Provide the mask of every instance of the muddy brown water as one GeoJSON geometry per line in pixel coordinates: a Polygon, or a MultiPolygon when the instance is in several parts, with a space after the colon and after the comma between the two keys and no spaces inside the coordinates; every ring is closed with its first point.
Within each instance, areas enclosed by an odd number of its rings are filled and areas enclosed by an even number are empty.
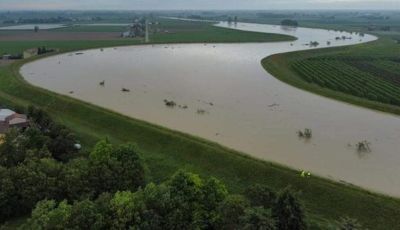
{"type": "Polygon", "coordinates": [[[293,29],[267,25],[240,23],[234,26],[221,23],[218,26],[233,27],[243,30],[287,34],[299,37],[295,42],[229,44],[198,44],[150,45],[112,48],[83,51],[81,55],[69,53],[43,59],[24,65],[20,71],[27,81],[34,85],[105,107],[126,115],[205,138],[264,160],[276,162],[301,170],[306,170],[324,177],[353,184],[375,191],[400,197],[400,117],[365,109],[329,99],[300,90],[279,81],[264,70],[260,63],[261,59],[269,55],[291,51],[309,49],[305,44],[311,41],[319,41],[321,47],[326,47],[328,39],[333,47],[371,41],[377,38],[367,35],[363,38],[358,35],[325,30],[301,28],[293,29]],[[298,138],[296,131],[305,128],[313,129],[313,138],[308,141],[298,138]],[[370,141],[371,152],[367,153],[356,152],[356,143],[364,140],[370,141]],[[176,101],[177,105],[174,109],[165,106],[164,99],[176,101]],[[335,37],[345,35],[353,39],[336,41],[335,37]],[[130,89],[130,92],[121,92],[122,88],[130,89]],[[99,85],[100,81],[105,81],[104,87],[99,85]]]}

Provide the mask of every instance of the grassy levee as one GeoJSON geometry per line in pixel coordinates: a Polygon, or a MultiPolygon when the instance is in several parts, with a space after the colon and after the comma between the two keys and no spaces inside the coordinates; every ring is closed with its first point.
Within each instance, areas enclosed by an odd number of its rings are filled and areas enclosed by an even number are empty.
{"type": "MultiPolygon", "coordinates": [[[[114,143],[131,142],[137,143],[143,158],[149,168],[151,180],[157,182],[164,180],[177,170],[183,168],[205,176],[213,176],[222,180],[232,192],[243,192],[246,187],[255,183],[264,183],[277,190],[290,185],[296,190],[302,191],[301,198],[304,202],[313,226],[317,228],[318,224],[332,224],[341,217],[348,216],[358,219],[366,227],[373,229],[393,229],[400,224],[400,200],[373,193],[354,187],[348,186],[318,177],[313,177],[306,179],[300,177],[298,172],[280,165],[256,159],[242,153],[226,148],[215,143],[125,116],[97,106],[51,92],[31,85],[24,81],[19,72],[19,68],[27,61],[20,61],[8,66],[0,68],[0,104],[4,104],[14,108],[34,105],[43,108],[56,120],[73,130],[78,136],[85,147],[89,149],[98,139],[107,137],[114,143]]],[[[75,50],[70,45],[65,51],[75,50]]],[[[108,42],[105,46],[112,46],[113,42],[108,42]]],[[[76,49],[84,48],[77,45],[76,49]]]]}
{"type": "Polygon", "coordinates": [[[394,43],[396,42],[388,37],[384,36],[373,42],[352,46],[320,49],[305,51],[299,51],[273,55],[262,60],[263,67],[276,78],[295,87],[321,95],[327,97],[345,102],[364,107],[384,112],[400,115],[400,107],[395,105],[369,100],[366,98],[355,96],[320,86],[316,84],[305,81],[294,69],[292,65],[295,61],[305,60],[309,58],[322,57],[340,57],[353,56],[384,57],[390,54],[395,54],[396,50],[399,50],[400,45],[394,43]]]}
{"type": "Polygon", "coordinates": [[[47,40],[41,41],[0,41],[0,53],[9,53],[13,54],[20,53],[27,49],[31,48],[42,47],[44,46],[48,48],[56,48],[62,51],[69,51],[83,49],[87,49],[103,47],[114,46],[119,46],[130,45],[141,44],[141,40],[135,40],[131,39],[125,40],[119,39],[121,40],[111,40],[89,41],[85,40],[79,41],[45,41],[47,40]]]}

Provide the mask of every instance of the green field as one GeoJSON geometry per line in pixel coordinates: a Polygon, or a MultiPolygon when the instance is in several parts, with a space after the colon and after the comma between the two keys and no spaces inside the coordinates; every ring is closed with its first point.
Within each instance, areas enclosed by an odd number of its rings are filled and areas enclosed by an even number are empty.
{"type": "Polygon", "coordinates": [[[289,84],[318,94],[369,108],[391,113],[400,114],[400,46],[394,36],[382,35],[379,40],[370,43],[347,47],[323,49],[274,55],[261,61],[264,67],[277,78],[289,84]]]}
{"type": "Polygon", "coordinates": [[[160,43],[180,41],[183,42],[217,42],[215,43],[224,42],[265,42],[286,41],[295,40],[295,38],[287,35],[271,34],[252,32],[248,32],[216,27],[212,26],[212,23],[208,23],[192,21],[185,21],[162,19],[159,25],[151,26],[150,31],[153,31],[150,36],[151,42],[160,43]]]}
{"type": "Polygon", "coordinates": [[[63,28],[59,28],[51,30],[53,32],[116,32],[120,33],[125,31],[127,30],[127,26],[115,26],[101,25],[96,26],[92,25],[74,25],[72,26],[65,27],[63,28]]]}
{"type": "MultiPolygon", "coordinates": [[[[248,186],[257,183],[267,184],[273,189],[278,190],[290,185],[296,190],[301,190],[301,198],[305,205],[312,229],[329,228],[334,229],[335,221],[344,216],[356,218],[366,227],[373,229],[393,229],[400,224],[400,200],[376,194],[321,178],[313,177],[306,179],[300,177],[298,172],[280,165],[258,160],[241,153],[202,139],[127,117],[93,105],[53,93],[33,86],[24,81],[19,74],[19,67],[27,61],[21,61],[8,66],[0,68],[0,104],[6,105],[12,108],[20,108],[30,105],[35,105],[44,109],[57,121],[67,126],[77,134],[85,149],[90,149],[97,140],[106,137],[114,143],[134,142],[138,144],[150,172],[151,180],[157,182],[165,180],[177,170],[183,168],[203,176],[214,176],[223,181],[228,187],[230,191],[241,193],[248,186]]],[[[104,43],[82,42],[62,42],[51,45],[63,51],[102,46],[122,45],[118,42],[110,41],[104,43]]],[[[24,43],[13,43],[13,50],[21,50],[24,43]]],[[[253,33],[243,34],[250,40],[253,33]]],[[[0,47],[10,47],[5,45],[0,42],[0,47]]],[[[179,35],[173,41],[178,43],[179,35]]],[[[231,39],[225,38],[221,35],[221,39],[231,39]]]]}
{"type": "Polygon", "coordinates": [[[15,54],[20,53],[27,49],[32,48],[40,47],[44,46],[48,48],[53,48],[58,49],[65,52],[70,50],[85,49],[112,46],[119,46],[141,44],[141,40],[136,40],[130,39],[124,40],[120,40],[100,41],[0,41],[0,54],[4,53],[8,53],[15,54]]]}

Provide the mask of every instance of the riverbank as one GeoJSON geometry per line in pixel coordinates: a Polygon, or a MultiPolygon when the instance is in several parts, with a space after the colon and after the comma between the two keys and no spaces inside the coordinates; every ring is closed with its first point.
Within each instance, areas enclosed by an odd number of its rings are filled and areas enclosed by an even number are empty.
{"type": "MultiPolygon", "coordinates": [[[[113,143],[136,142],[142,151],[142,156],[149,167],[153,181],[158,182],[163,181],[178,169],[183,168],[205,176],[214,176],[224,181],[232,192],[241,192],[249,185],[256,183],[264,183],[277,190],[290,185],[296,190],[302,190],[301,199],[304,201],[314,228],[332,226],[339,217],[348,216],[359,219],[364,226],[373,229],[393,229],[393,226],[400,226],[398,218],[400,214],[400,200],[391,198],[317,177],[312,177],[307,179],[301,178],[299,172],[285,167],[252,158],[244,154],[196,137],[167,129],[141,121],[77,100],[35,87],[26,83],[19,74],[19,69],[25,62],[19,62],[0,69],[0,102],[13,107],[23,107],[31,104],[43,108],[55,119],[77,133],[85,148],[89,149],[98,139],[108,137],[113,143]]],[[[69,50],[83,48],[81,46],[74,48],[69,46],[69,50]]],[[[112,42],[106,45],[112,46],[112,42]]]]}
{"type": "MultiPolygon", "coordinates": [[[[382,36],[379,40],[369,43],[355,46],[294,52],[274,55],[266,58],[262,60],[263,67],[276,78],[295,87],[337,100],[380,111],[400,115],[400,106],[389,103],[391,99],[386,96],[382,96],[376,97],[374,89],[369,92],[374,94],[360,94],[356,91],[353,92],[340,90],[347,82],[342,80],[342,85],[337,86],[333,85],[322,87],[314,82],[308,82],[302,77],[301,72],[297,71],[293,66],[297,63],[306,64],[313,60],[322,59],[335,61],[339,57],[342,59],[349,59],[353,62],[349,65],[340,60],[334,63],[336,70],[326,69],[321,72],[321,75],[328,79],[328,75],[339,77],[344,74],[339,71],[360,71],[350,65],[361,63],[363,67],[360,77],[353,72],[353,79],[349,82],[355,87],[363,75],[372,76],[377,80],[381,79],[386,75],[397,75],[391,72],[384,66],[379,63],[371,63],[374,62],[390,62],[390,58],[395,58],[396,53],[400,52],[400,46],[390,37],[386,36],[382,36]]],[[[400,89],[395,82],[385,79],[379,82],[374,82],[378,87],[385,88],[387,83],[392,84],[387,95],[392,94],[400,89]]]]}

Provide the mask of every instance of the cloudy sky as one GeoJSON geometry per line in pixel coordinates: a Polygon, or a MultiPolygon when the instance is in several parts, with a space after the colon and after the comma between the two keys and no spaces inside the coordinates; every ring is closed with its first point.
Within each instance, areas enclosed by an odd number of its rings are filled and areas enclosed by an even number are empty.
{"type": "Polygon", "coordinates": [[[177,9],[261,9],[267,10],[270,9],[395,9],[400,10],[400,0],[0,0],[0,10],[14,10],[35,9],[39,10],[46,9],[52,10],[63,9],[81,9],[85,10],[96,9],[103,9],[115,10],[119,9],[128,10],[139,10],[154,9],[158,10],[177,9]]]}

